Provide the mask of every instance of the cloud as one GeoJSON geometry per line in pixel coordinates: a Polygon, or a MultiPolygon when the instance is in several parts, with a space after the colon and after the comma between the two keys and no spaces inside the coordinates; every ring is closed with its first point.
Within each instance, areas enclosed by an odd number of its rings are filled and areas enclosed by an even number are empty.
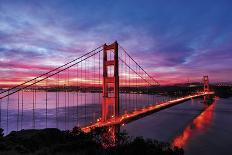
{"type": "Polygon", "coordinates": [[[150,0],[146,1],[101,1],[67,1],[63,0],[53,1],[29,1],[25,0],[19,1],[11,1],[2,0],[0,3],[0,65],[5,67],[4,77],[13,75],[16,70],[31,67],[35,70],[45,71],[50,67],[58,66],[79,56],[87,52],[104,43],[110,43],[118,40],[121,45],[151,74],[161,81],[174,81],[172,82],[184,81],[189,77],[195,80],[199,80],[203,74],[210,74],[212,80],[218,81],[222,80],[229,81],[230,70],[232,70],[231,55],[232,28],[231,2],[226,0],[218,2],[206,1],[202,2],[198,1],[189,2],[181,1],[174,1],[167,3],[163,1],[154,1],[150,0]]]}

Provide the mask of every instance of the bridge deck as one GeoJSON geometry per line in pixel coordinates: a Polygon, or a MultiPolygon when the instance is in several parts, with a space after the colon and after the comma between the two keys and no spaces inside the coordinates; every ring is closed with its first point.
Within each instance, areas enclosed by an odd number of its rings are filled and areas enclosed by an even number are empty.
{"type": "Polygon", "coordinates": [[[126,123],[139,118],[150,113],[162,110],[167,108],[178,104],[193,98],[202,97],[200,96],[211,95],[215,93],[213,92],[208,92],[206,93],[199,93],[194,95],[188,96],[187,96],[180,98],[172,100],[158,104],[156,104],[137,110],[136,110],[131,113],[127,113],[120,116],[116,118],[112,118],[105,122],[101,122],[100,120],[97,122],[93,124],[86,126],[82,128],[82,131],[87,132],[92,131],[90,130],[99,127],[110,126],[118,124],[126,123]]]}

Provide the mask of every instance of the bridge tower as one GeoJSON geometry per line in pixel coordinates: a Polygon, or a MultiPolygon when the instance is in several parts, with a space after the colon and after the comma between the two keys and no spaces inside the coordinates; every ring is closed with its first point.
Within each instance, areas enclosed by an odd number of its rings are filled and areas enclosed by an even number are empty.
{"type": "Polygon", "coordinates": [[[105,121],[110,117],[117,117],[119,114],[119,80],[118,61],[118,44],[119,43],[115,42],[112,44],[108,45],[104,44],[103,47],[103,92],[102,111],[102,119],[103,123],[105,121]]]}
{"type": "Polygon", "coordinates": [[[208,76],[203,76],[203,80],[204,88],[204,92],[209,92],[209,80],[208,76]]]}

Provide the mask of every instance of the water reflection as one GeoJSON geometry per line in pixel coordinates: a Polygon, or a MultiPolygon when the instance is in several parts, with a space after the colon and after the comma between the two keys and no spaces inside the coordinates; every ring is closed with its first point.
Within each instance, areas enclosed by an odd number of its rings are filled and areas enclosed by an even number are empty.
{"type": "Polygon", "coordinates": [[[213,120],[213,117],[215,106],[217,99],[215,98],[211,104],[205,104],[205,98],[204,101],[205,107],[203,111],[189,124],[187,126],[180,135],[176,136],[173,140],[172,142],[172,146],[175,146],[182,147],[182,148],[187,144],[191,137],[192,137],[200,133],[205,131],[209,126],[213,120]]]}

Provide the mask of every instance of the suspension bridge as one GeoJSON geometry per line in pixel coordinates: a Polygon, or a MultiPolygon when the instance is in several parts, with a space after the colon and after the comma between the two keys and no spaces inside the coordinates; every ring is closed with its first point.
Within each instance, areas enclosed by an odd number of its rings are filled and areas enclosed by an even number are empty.
{"type": "Polygon", "coordinates": [[[88,132],[92,129],[99,127],[115,125],[126,123],[156,111],[162,110],[183,102],[190,99],[209,95],[214,93],[210,91],[208,76],[204,76],[202,89],[188,94],[179,94],[175,97],[172,97],[158,93],[155,88],[160,86],[157,80],[152,77],[138,62],[120,45],[116,42],[109,45],[104,44],[89,52],[63,65],[49,71],[23,83],[1,91],[0,94],[0,128],[4,129],[6,134],[13,130],[47,128],[55,127],[60,129],[69,130],[76,126],[80,127],[83,131],[88,132]]]}

